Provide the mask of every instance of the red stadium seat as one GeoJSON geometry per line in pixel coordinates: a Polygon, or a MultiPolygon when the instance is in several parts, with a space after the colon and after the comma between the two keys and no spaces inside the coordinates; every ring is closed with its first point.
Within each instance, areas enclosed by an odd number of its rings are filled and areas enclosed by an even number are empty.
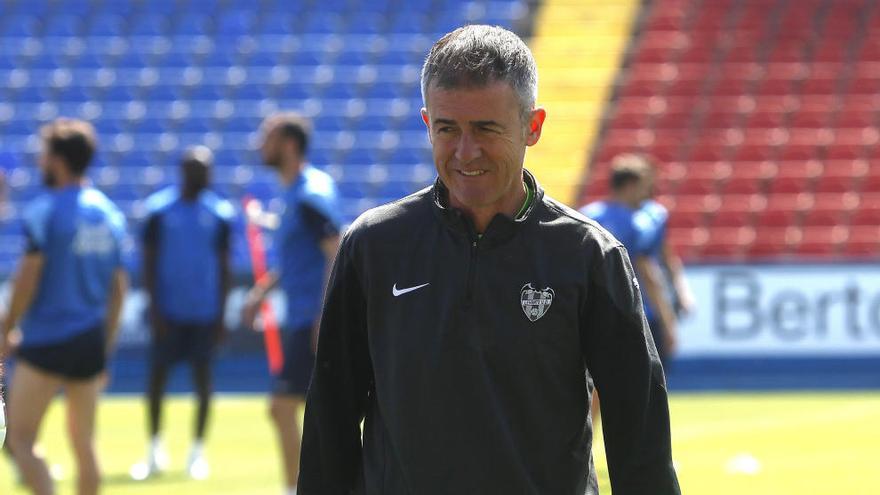
{"type": "Polygon", "coordinates": [[[800,230],[794,227],[758,227],[756,230],[755,240],[747,251],[750,256],[754,258],[775,258],[790,253],[794,247],[799,243],[801,235],[800,230]]]}
{"type": "Polygon", "coordinates": [[[755,241],[755,230],[750,227],[745,226],[741,227],[717,227],[710,229],[708,239],[702,250],[702,255],[706,257],[715,257],[731,259],[737,259],[743,257],[747,248],[755,241]]]}
{"type": "Polygon", "coordinates": [[[831,256],[835,254],[839,251],[840,247],[847,239],[848,231],[847,227],[823,227],[807,227],[802,230],[800,241],[797,246],[797,253],[803,256],[814,258],[822,258],[831,256]]]}
{"type": "Polygon", "coordinates": [[[750,177],[743,177],[735,176],[723,182],[719,190],[725,198],[734,194],[761,194],[765,192],[767,182],[765,179],[750,177]]]}
{"type": "Polygon", "coordinates": [[[875,258],[880,257],[880,225],[860,225],[850,227],[847,240],[843,246],[843,254],[853,257],[868,257],[875,258]]]}
{"type": "Polygon", "coordinates": [[[880,7],[869,0],[657,0],[651,3],[645,29],[630,60],[629,81],[640,86],[631,92],[655,96],[621,99],[608,127],[612,132],[597,147],[603,159],[624,146],[651,151],[670,164],[659,176],[672,205],[682,213],[675,226],[689,256],[738,259],[742,256],[779,257],[855,256],[871,252],[880,257],[876,243],[867,242],[863,228],[880,223],[880,164],[880,41],[880,7]],[[758,228],[754,243],[743,251],[736,240],[751,227],[758,228]],[[857,229],[852,241],[846,242],[848,225],[857,229]],[[622,111],[619,105],[631,105],[632,111],[622,111]],[[626,135],[616,132],[622,129],[635,131],[626,135]]]}

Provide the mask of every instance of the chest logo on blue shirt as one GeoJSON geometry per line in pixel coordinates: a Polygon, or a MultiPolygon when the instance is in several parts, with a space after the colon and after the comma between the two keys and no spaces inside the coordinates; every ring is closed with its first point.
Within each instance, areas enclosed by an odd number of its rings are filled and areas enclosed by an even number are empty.
{"type": "Polygon", "coordinates": [[[549,309],[555,296],[555,292],[552,288],[548,287],[542,290],[535,289],[531,283],[526,283],[521,290],[521,306],[526,316],[531,322],[535,322],[545,315],[549,309]]]}

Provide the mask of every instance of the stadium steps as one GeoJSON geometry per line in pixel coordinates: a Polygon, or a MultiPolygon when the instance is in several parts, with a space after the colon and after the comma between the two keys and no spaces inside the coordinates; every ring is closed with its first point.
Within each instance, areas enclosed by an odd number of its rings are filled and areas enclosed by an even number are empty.
{"type": "Polygon", "coordinates": [[[593,143],[603,110],[629,38],[633,19],[639,9],[639,2],[634,0],[610,2],[603,0],[547,0],[542,2],[536,14],[533,37],[530,44],[539,68],[539,90],[538,103],[547,110],[548,115],[539,144],[527,150],[526,166],[534,172],[550,195],[563,202],[573,204],[583,175],[583,167],[593,143]]]}

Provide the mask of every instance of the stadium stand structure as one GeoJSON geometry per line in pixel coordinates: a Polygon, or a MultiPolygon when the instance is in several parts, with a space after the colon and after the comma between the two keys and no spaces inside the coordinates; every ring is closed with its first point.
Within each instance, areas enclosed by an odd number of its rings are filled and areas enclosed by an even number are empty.
{"type": "MultiPolygon", "coordinates": [[[[0,277],[9,274],[23,246],[18,217],[23,204],[40,191],[40,178],[33,164],[39,143],[34,134],[41,124],[58,116],[81,117],[94,123],[100,135],[100,151],[91,174],[93,181],[123,207],[134,231],[143,213],[140,201],[150,192],[177,180],[176,164],[183,146],[202,143],[216,151],[215,183],[220,192],[235,200],[247,194],[267,200],[279,192],[270,171],[259,164],[257,128],[264,116],[278,109],[295,109],[315,119],[315,139],[310,154],[311,161],[338,178],[345,218],[349,221],[365,209],[429,185],[435,175],[426,134],[418,112],[422,104],[418,82],[422,60],[434,39],[460,25],[475,22],[501,25],[520,32],[529,30],[534,2],[515,0],[370,0],[322,0],[295,2],[280,0],[75,0],[3,0],[0,4],[0,167],[9,194],[0,211],[0,277]]],[[[233,251],[237,272],[250,271],[243,239],[239,235],[233,251]]],[[[134,241],[129,247],[132,268],[138,264],[134,241]]]]}
{"type": "Polygon", "coordinates": [[[612,2],[601,0],[543,0],[537,12],[533,36],[529,42],[539,68],[538,103],[546,109],[548,117],[544,125],[540,144],[527,150],[526,165],[538,177],[548,194],[557,199],[572,204],[577,197],[583,173],[582,161],[588,154],[596,137],[603,110],[613,88],[614,78],[618,71],[631,35],[633,22],[640,7],[639,0],[619,0],[612,2]]]}
{"type": "Polygon", "coordinates": [[[658,0],[646,3],[591,159],[590,180],[581,192],[580,203],[606,194],[609,159],[619,152],[642,151],[660,160],[658,187],[661,201],[671,209],[670,239],[684,258],[696,260],[877,258],[880,254],[880,51],[880,4],[867,0],[658,0]]]}

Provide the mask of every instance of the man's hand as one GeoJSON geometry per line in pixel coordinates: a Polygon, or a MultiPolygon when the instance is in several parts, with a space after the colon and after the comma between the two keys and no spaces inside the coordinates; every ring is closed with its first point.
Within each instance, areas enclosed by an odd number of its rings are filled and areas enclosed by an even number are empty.
{"type": "Polygon", "coordinates": [[[150,312],[151,318],[151,326],[153,333],[154,338],[158,340],[164,338],[168,333],[168,325],[165,319],[161,315],[158,310],[154,309],[150,312]]]}
{"type": "Polygon", "coordinates": [[[242,313],[241,317],[243,326],[252,330],[256,330],[255,326],[256,318],[261,308],[266,295],[266,293],[258,286],[254,286],[248,293],[245,303],[242,308],[242,313]]]}
{"type": "Polygon", "coordinates": [[[667,355],[672,356],[676,354],[678,345],[677,330],[677,323],[674,319],[670,325],[664,325],[664,333],[662,337],[664,339],[664,343],[667,355]]]}
{"type": "Polygon", "coordinates": [[[21,334],[19,328],[14,328],[11,330],[6,332],[2,335],[0,335],[0,361],[16,353],[21,340],[21,334]]]}

